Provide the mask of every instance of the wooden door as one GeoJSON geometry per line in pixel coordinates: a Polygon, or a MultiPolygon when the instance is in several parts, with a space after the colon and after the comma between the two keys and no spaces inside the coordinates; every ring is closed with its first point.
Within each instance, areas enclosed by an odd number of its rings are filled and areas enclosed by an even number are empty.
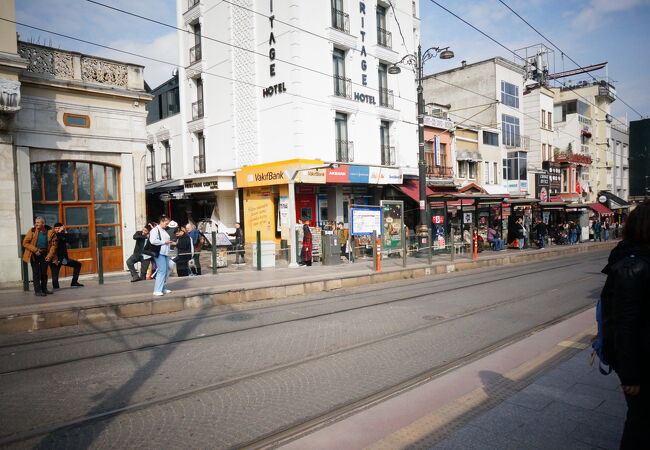
{"type": "MultiPolygon", "coordinates": [[[[91,222],[92,209],[90,204],[86,205],[63,206],[63,222],[66,227],[68,235],[68,256],[82,263],[81,273],[93,273],[97,271],[96,260],[96,253],[95,234],[91,222]]],[[[72,269],[67,267],[61,276],[72,276],[72,269]]]]}

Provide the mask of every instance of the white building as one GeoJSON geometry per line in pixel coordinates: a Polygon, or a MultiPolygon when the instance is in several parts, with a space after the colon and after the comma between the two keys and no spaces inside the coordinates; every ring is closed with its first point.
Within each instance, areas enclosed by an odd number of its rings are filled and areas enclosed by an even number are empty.
{"type": "Polygon", "coordinates": [[[625,201],[629,201],[629,128],[627,118],[622,118],[612,122],[610,148],[613,154],[614,160],[614,164],[612,176],[612,193],[625,201]]]}

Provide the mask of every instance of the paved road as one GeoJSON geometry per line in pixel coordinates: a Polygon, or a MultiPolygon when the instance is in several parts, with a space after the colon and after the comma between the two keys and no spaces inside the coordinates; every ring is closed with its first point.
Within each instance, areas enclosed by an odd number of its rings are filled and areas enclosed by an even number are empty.
{"type": "Polygon", "coordinates": [[[293,298],[286,301],[272,301],[113,324],[113,328],[73,328],[21,336],[0,345],[0,424],[0,444],[10,441],[17,447],[68,448],[139,448],[236,447],[390,387],[433,368],[442,366],[527,330],[593,304],[603,282],[602,269],[607,252],[596,252],[564,259],[378,285],[293,298]]]}

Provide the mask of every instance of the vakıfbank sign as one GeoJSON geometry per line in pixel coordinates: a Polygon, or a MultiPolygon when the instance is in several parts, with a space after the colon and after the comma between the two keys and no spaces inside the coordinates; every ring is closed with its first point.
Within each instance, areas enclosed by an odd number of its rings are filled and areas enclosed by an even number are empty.
{"type": "Polygon", "coordinates": [[[265,186],[285,184],[289,182],[285,171],[312,167],[324,164],[323,161],[313,160],[305,160],[298,159],[245,167],[236,173],[237,187],[248,187],[265,186]]]}

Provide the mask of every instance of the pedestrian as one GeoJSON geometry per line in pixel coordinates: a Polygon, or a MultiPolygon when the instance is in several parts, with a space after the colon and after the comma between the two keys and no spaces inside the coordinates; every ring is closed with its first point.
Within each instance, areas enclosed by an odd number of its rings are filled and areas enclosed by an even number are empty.
{"type": "Polygon", "coordinates": [[[203,247],[205,243],[205,238],[201,232],[193,223],[189,222],[186,227],[188,234],[192,240],[194,251],[193,262],[194,260],[194,270],[196,275],[201,275],[200,252],[203,247]]]}
{"type": "Polygon", "coordinates": [[[527,231],[524,225],[523,220],[520,216],[516,221],[516,236],[518,240],[518,248],[519,250],[523,250],[525,243],[525,238],[527,231]]]}
{"type": "Polygon", "coordinates": [[[234,237],[234,242],[233,244],[235,252],[236,258],[235,265],[245,265],[243,241],[244,243],[243,231],[239,222],[235,222],[235,233],[229,233],[229,236],[234,237]]]}
{"type": "Polygon", "coordinates": [[[568,236],[569,240],[569,244],[572,245],[576,244],[577,240],[577,235],[576,224],[572,221],[570,221],[568,225],[569,229],[568,236]]]}
{"type": "Polygon", "coordinates": [[[593,225],[594,229],[594,241],[597,241],[601,242],[602,240],[602,228],[601,221],[599,220],[595,220],[593,225]]]}
{"type": "Polygon", "coordinates": [[[644,449],[650,441],[650,301],[647,290],[650,285],[650,201],[646,201],[636,207],[628,216],[622,231],[624,237],[611,252],[606,266],[602,271],[608,276],[601,297],[604,354],[607,361],[619,377],[628,408],[620,449],[644,449]]]}
{"type": "Polygon", "coordinates": [[[177,275],[180,277],[184,277],[194,273],[190,272],[189,261],[193,260],[194,250],[191,237],[187,234],[184,226],[180,226],[175,229],[176,241],[176,249],[177,255],[172,259],[176,266],[177,275]]]}
{"type": "Polygon", "coordinates": [[[52,283],[53,289],[59,289],[59,274],[61,266],[71,267],[73,270],[72,280],[70,286],[74,288],[83,286],[84,285],[78,282],[81,267],[81,263],[78,261],[68,257],[67,248],[67,244],[69,240],[68,234],[63,223],[56,222],[53,227],[57,237],[57,245],[56,249],[57,263],[50,262],[50,266],[52,277],[52,283]]]}
{"type": "Polygon", "coordinates": [[[616,221],[614,225],[614,238],[617,239],[619,238],[620,234],[620,225],[619,221],[616,221]]]}
{"type": "Polygon", "coordinates": [[[153,228],[151,224],[146,224],[142,229],[134,233],[133,238],[136,242],[135,243],[132,255],[127,259],[126,263],[131,275],[131,282],[135,282],[146,279],[146,275],[151,261],[151,257],[142,253],[149,237],[150,230],[153,228]],[[140,276],[135,268],[135,263],[140,262],[140,276]]]}
{"type": "Polygon", "coordinates": [[[169,275],[170,263],[169,265],[170,247],[177,244],[171,240],[167,230],[170,220],[167,216],[163,215],[160,219],[157,226],[151,230],[149,238],[150,244],[155,247],[157,255],[154,258],[157,268],[155,278],[153,296],[160,296],[173,292],[166,287],[166,282],[169,275]]]}
{"type": "Polygon", "coordinates": [[[35,218],[34,227],[28,230],[22,243],[24,250],[22,260],[27,263],[31,264],[33,276],[34,292],[36,296],[44,296],[48,294],[53,294],[53,291],[47,290],[48,275],[47,271],[49,262],[58,263],[56,255],[57,239],[56,232],[50,227],[45,224],[45,219],[39,216],[35,218]]]}
{"type": "Polygon", "coordinates": [[[603,237],[605,242],[607,242],[609,240],[610,230],[610,225],[608,220],[606,219],[602,227],[603,231],[603,237]]]}
{"type": "Polygon", "coordinates": [[[337,233],[339,238],[341,253],[341,255],[349,260],[351,259],[347,250],[348,246],[349,230],[345,228],[343,222],[339,222],[337,225],[337,233]]]}
{"type": "Polygon", "coordinates": [[[548,235],[548,229],[546,224],[542,220],[538,218],[534,227],[534,230],[537,236],[538,248],[541,249],[545,248],[546,244],[546,240],[548,235]]]}
{"type": "Polygon", "coordinates": [[[311,266],[312,264],[312,235],[308,224],[303,224],[303,238],[301,252],[301,260],[300,265],[311,266]]]}
{"type": "Polygon", "coordinates": [[[504,246],[504,241],[498,238],[497,226],[498,227],[500,222],[495,221],[491,227],[488,227],[487,234],[487,240],[492,246],[493,250],[498,251],[503,250],[504,246]]]}

